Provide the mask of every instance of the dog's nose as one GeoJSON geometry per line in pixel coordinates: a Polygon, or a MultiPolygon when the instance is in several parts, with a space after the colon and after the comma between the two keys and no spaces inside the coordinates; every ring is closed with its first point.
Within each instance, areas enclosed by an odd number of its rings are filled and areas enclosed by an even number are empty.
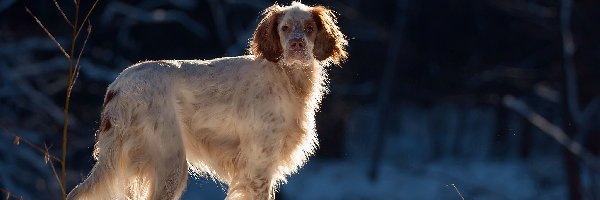
{"type": "Polygon", "coordinates": [[[294,39],[290,39],[289,44],[291,49],[294,50],[304,50],[306,45],[304,40],[300,38],[292,38],[294,39]]]}

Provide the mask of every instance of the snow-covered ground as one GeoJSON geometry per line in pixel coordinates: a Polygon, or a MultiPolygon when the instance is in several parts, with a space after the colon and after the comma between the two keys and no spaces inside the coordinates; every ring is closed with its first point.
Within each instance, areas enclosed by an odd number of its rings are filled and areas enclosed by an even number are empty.
{"type": "Polygon", "coordinates": [[[202,199],[224,199],[226,194],[225,188],[221,185],[211,180],[203,178],[198,178],[190,176],[188,180],[188,185],[181,199],[183,200],[202,199]]]}
{"type": "Polygon", "coordinates": [[[511,162],[439,162],[429,163],[417,166],[407,166],[399,167],[386,163],[382,164],[378,181],[370,181],[367,175],[367,168],[366,163],[339,161],[316,161],[310,163],[297,175],[291,177],[288,184],[283,186],[282,191],[285,199],[383,199],[417,199],[421,200],[430,199],[460,199],[457,188],[465,199],[486,199],[491,200],[514,199],[565,199],[565,189],[559,184],[562,177],[560,170],[551,170],[549,165],[539,165],[535,163],[511,162]],[[536,179],[541,177],[548,180],[550,185],[544,186],[538,185],[536,179]]]}
{"type": "MultiPolygon", "coordinates": [[[[298,173],[289,178],[289,182],[280,189],[282,198],[286,200],[351,200],[368,199],[379,200],[410,199],[419,200],[460,199],[459,192],[466,199],[491,200],[536,200],[540,199],[549,200],[557,200],[566,199],[566,193],[560,168],[560,160],[548,158],[532,162],[511,161],[467,162],[442,161],[416,165],[396,166],[388,162],[382,163],[378,180],[372,181],[368,178],[366,162],[359,162],[324,160],[314,160],[310,162],[298,173]]],[[[183,199],[223,199],[225,194],[221,186],[211,181],[191,179],[183,199]]]]}

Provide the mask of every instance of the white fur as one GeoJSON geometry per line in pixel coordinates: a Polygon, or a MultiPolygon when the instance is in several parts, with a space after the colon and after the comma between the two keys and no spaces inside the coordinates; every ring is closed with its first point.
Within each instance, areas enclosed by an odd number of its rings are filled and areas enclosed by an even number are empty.
{"type": "MultiPolygon", "coordinates": [[[[303,35],[307,43],[304,59],[287,59],[287,38],[280,38],[284,50],[283,58],[277,64],[253,55],[235,57],[228,57],[211,60],[174,60],[142,62],[128,68],[108,87],[94,154],[97,161],[88,178],[69,193],[68,199],[178,199],[186,186],[188,170],[199,175],[211,177],[228,185],[227,199],[273,199],[277,184],[285,181],[285,177],[297,171],[314,152],[317,145],[314,116],[319,107],[322,96],[326,91],[326,63],[317,61],[312,54],[313,41],[303,35]]],[[[280,20],[294,22],[311,18],[310,7],[296,3],[284,8],[285,14],[280,20]]]]}

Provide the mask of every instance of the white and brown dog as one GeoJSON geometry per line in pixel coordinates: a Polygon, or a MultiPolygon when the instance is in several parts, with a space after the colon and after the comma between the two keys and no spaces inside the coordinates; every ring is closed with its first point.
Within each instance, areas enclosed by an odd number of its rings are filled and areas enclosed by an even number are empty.
{"type": "Polygon", "coordinates": [[[313,153],[318,144],[315,129],[315,112],[319,109],[320,101],[326,90],[327,77],[325,67],[334,64],[338,64],[347,58],[347,40],[338,27],[333,11],[321,6],[312,7],[295,2],[288,6],[273,5],[264,11],[264,16],[253,35],[249,48],[250,55],[209,60],[170,60],[143,62],[132,66],[123,71],[107,90],[94,152],[96,163],[87,179],[69,193],[68,199],[178,199],[186,186],[188,171],[212,177],[228,185],[227,199],[273,199],[278,184],[284,182],[286,177],[299,169],[313,153]]]}

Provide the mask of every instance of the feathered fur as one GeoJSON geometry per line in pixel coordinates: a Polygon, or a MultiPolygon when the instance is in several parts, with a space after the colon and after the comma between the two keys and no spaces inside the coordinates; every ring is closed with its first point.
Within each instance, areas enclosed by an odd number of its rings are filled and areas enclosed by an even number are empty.
{"type": "Polygon", "coordinates": [[[273,199],[277,185],[303,165],[318,145],[314,117],[326,88],[326,66],[332,63],[338,64],[347,58],[345,37],[337,26],[333,12],[322,6],[311,7],[295,2],[285,7],[275,5],[266,9],[249,45],[250,55],[209,60],[171,60],[142,62],[125,69],[108,88],[100,121],[94,153],[97,161],[88,178],[69,193],[68,199],[178,199],[185,188],[189,170],[194,173],[211,177],[228,185],[227,199],[273,199]]]}

